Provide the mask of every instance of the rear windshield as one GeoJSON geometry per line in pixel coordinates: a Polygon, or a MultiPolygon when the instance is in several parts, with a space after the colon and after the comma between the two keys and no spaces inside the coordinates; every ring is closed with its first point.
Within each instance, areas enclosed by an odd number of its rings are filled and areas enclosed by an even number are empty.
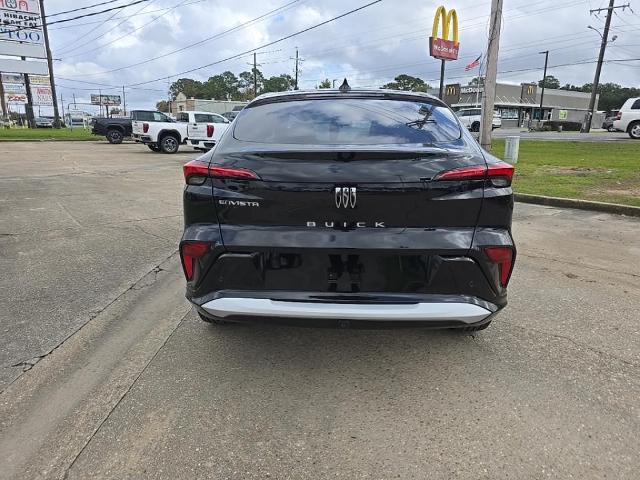
{"type": "Polygon", "coordinates": [[[280,144],[351,145],[392,144],[428,144],[438,142],[447,142],[460,138],[461,132],[454,115],[448,108],[442,107],[428,101],[416,101],[381,99],[338,99],[332,98],[283,102],[262,105],[246,109],[235,119],[234,137],[240,141],[280,144]]]}

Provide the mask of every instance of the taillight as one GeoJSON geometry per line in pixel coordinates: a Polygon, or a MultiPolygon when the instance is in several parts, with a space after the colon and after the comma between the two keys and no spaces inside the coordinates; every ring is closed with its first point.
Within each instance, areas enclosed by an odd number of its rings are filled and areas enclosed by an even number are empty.
{"type": "Polygon", "coordinates": [[[512,271],[514,263],[514,252],[511,246],[493,246],[491,247],[484,247],[483,250],[491,262],[497,264],[499,271],[499,277],[501,286],[506,287],[509,281],[512,271]]]}
{"type": "Polygon", "coordinates": [[[186,163],[183,167],[183,173],[187,184],[192,185],[201,185],[205,183],[207,177],[213,177],[223,179],[259,179],[258,175],[254,172],[250,170],[239,168],[232,168],[216,166],[209,166],[208,162],[203,162],[196,160],[186,163]]]}
{"type": "Polygon", "coordinates": [[[259,179],[258,175],[254,172],[250,170],[239,168],[231,168],[215,166],[211,166],[209,169],[210,173],[213,177],[220,178],[228,178],[251,179],[259,179]]]}
{"type": "Polygon", "coordinates": [[[207,124],[207,137],[212,137],[214,133],[214,125],[209,124],[208,126],[207,124]]]}
{"type": "Polygon", "coordinates": [[[514,172],[514,167],[507,163],[500,162],[492,164],[462,167],[442,172],[434,177],[434,181],[456,181],[490,179],[495,187],[507,187],[511,185],[512,179],[514,172]]]}
{"type": "Polygon", "coordinates": [[[210,176],[209,171],[209,166],[208,162],[201,162],[197,160],[194,160],[187,163],[183,166],[183,173],[185,178],[185,182],[190,185],[200,185],[205,184],[206,178],[210,176]]]}
{"type": "Polygon", "coordinates": [[[148,133],[149,129],[149,123],[143,123],[143,133],[148,133]]]}
{"type": "Polygon", "coordinates": [[[210,249],[210,244],[207,242],[193,241],[183,242],[180,249],[181,251],[181,259],[183,268],[187,281],[191,281],[193,278],[196,261],[206,254],[210,249]]]}
{"type": "Polygon", "coordinates": [[[622,112],[618,112],[616,116],[616,118],[617,120],[621,120],[622,118],[622,112]]]}

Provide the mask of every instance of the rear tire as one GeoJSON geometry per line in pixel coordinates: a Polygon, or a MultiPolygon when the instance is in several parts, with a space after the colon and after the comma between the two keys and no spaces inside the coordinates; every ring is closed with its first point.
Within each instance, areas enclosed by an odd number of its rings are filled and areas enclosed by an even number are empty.
{"type": "Polygon", "coordinates": [[[614,132],[618,131],[612,126],[611,126],[606,129],[610,132],[614,132]]]}
{"type": "Polygon", "coordinates": [[[160,147],[155,144],[147,144],[148,148],[154,152],[158,153],[162,151],[161,150],[160,147]]]}
{"type": "Polygon", "coordinates": [[[632,123],[631,123],[628,128],[628,133],[630,137],[630,138],[638,140],[640,139],[640,121],[636,121],[632,123]]]}
{"type": "Polygon", "coordinates": [[[163,153],[168,154],[174,154],[178,152],[179,146],[179,141],[177,137],[171,134],[167,134],[160,141],[159,147],[163,153]]]}
{"type": "Polygon", "coordinates": [[[232,323],[221,319],[217,317],[210,317],[206,316],[199,312],[198,313],[199,317],[206,323],[218,326],[226,326],[231,324],[232,323]]]}
{"type": "Polygon", "coordinates": [[[471,126],[471,132],[479,132],[480,128],[480,123],[478,122],[474,122],[471,126]]]}
{"type": "Polygon", "coordinates": [[[123,134],[120,130],[116,129],[111,129],[107,131],[106,137],[109,143],[112,144],[121,144],[123,140],[123,134]]]}
{"type": "Polygon", "coordinates": [[[492,321],[490,321],[486,323],[478,326],[472,326],[464,327],[457,329],[459,332],[464,333],[469,333],[476,332],[484,330],[490,326],[491,322],[492,321]]]}

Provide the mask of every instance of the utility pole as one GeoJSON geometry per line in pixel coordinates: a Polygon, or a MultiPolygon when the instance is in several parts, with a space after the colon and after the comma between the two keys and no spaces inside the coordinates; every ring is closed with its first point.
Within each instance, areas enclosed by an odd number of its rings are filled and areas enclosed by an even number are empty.
{"type": "Polygon", "coordinates": [[[542,123],[543,119],[543,102],[546,82],[547,70],[548,62],[549,50],[545,50],[547,51],[539,52],[541,54],[545,54],[545,60],[543,78],[541,93],[540,104],[540,123],[542,123]]]}
{"type": "Polygon", "coordinates": [[[122,89],[123,101],[123,115],[126,117],[127,112],[126,107],[126,99],[125,88],[123,85],[122,89]]]}
{"type": "Polygon", "coordinates": [[[62,110],[62,121],[64,124],[65,120],[64,102],[62,95],[61,93],[60,98],[60,103],[62,110]]]}
{"type": "MultiPolygon", "coordinates": [[[[25,110],[27,121],[27,123],[30,128],[36,128],[35,122],[33,106],[33,99],[31,90],[30,86],[30,80],[28,74],[23,74],[24,79],[27,98],[27,103],[25,106],[25,110]]],[[[26,60],[26,57],[21,57],[22,61],[26,60]]]]}
{"type": "Polygon", "coordinates": [[[256,52],[254,52],[253,57],[253,68],[254,88],[254,98],[257,97],[257,56],[256,52]]]}
{"type": "Polygon", "coordinates": [[[1,79],[1,71],[0,73],[0,105],[2,109],[2,118],[7,119],[7,121],[9,117],[6,102],[5,96],[4,89],[1,79]]]}
{"type": "Polygon", "coordinates": [[[44,0],[39,0],[41,19],[42,26],[46,51],[49,74],[50,84],[52,95],[54,114],[54,128],[60,128],[60,117],[58,107],[53,67],[53,63],[49,40],[48,33],[45,10],[44,7],[44,0]]]}
{"type": "Polygon", "coordinates": [[[295,66],[295,79],[294,90],[298,90],[298,74],[299,54],[298,49],[296,46],[295,66]]]}
{"type": "Polygon", "coordinates": [[[492,0],[490,24],[490,32],[487,50],[487,67],[485,76],[484,91],[482,98],[482,108],[480,136],[480,143],[481,147],[489,151],[491,150],[492,140],[492,126],[496,89],[499,44],[502,14],[502,0],[492,0]]]}
{"type": "Polygon", "coordinates": [[[631,6],[628,3],[623,5],[615,6],[615,0],[610,0],[607,8],[590,9],[590,14],[596,13],[607,10],[607,15],[604,28],[599,55],[590,99],[588,112],[586,113],[583,125],[581,131],[583,133],[589,133],[594,112],[597,93],[603,61],[608,41],[608,36],[613,13],[615,9],[620,8],[624,9],[631,6]]]}

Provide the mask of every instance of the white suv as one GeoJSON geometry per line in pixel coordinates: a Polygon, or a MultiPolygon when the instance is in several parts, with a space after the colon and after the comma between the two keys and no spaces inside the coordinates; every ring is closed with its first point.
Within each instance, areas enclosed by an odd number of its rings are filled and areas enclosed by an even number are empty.
{"type": "Polygon", "coordinates": [[[613,127],[617,130],[627,132],[632,139],[640,139],[640,97],[635,98],[629,98],[624,104],[618,113],[616,119],[613,123],[613,127]]]}
{"type": "MultiPolygon", "coordinates": [[[[481,123],[481,108],[463,108],[456,111],[456,114],[460,120],[461,124],[472,132],[479,132],[481,123]]],[[[494,111],[492,122],[492,129],[500,128],[502,126],[501,117],[498,113],[494,111]]]]}

